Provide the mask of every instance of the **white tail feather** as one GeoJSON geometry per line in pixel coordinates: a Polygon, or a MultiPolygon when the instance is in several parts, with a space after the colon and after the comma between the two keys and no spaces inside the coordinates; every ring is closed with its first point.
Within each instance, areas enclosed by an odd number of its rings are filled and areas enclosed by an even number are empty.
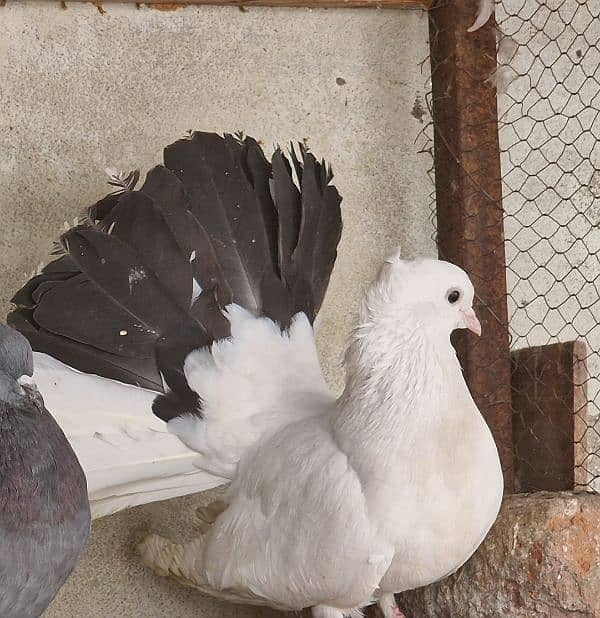
{"type": "Polygon", "coordinates": [[[45,404],[65,433],[77,455],[86,474],[93,516],[98,517],[140,504],[201,491],[225,483],[226,479],[208,473],[202,469],[202,456],[186,447],[177,437],[167,431],[166,425],[152,413],[151,406],[157,393],[103,378],[79,372],[44,354],[34,353],[35,373],[34,380],[44,399],[45,404]]]}

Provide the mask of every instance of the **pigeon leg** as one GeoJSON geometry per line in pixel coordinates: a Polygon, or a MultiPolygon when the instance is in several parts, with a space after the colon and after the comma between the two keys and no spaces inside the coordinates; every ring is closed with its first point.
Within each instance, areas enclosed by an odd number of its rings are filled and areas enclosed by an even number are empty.
{"type": "Polygon", "coordinates": [[[384,618],[406,618],[405,614],[400,610],[397,604],[395,599],[394,594],[384,594],[379,598],[378,604],[380,609],[383,614],[384,618]]]}
{"type": "Polygon", "coordinates": [[[198,526],[202,534],[206,534],[211,526],[216,520],[221,513],[225,511],[228,505],[224,501],[218,500],[211,503],[206,506],[200,507],[196,510],[199,525],[198,526]]]}

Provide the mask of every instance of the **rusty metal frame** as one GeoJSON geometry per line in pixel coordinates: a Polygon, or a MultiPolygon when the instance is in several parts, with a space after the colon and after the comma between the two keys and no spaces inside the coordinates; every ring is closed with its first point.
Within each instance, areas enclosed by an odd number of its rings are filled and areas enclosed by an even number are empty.
{"type": "Polygon", "coordinates": [[[434,130],[434,154],[439,256],[463,267],[470,275],[477,293],[475,307],[483,326],[483,336],[480,340],[462,333],[456,338],[456,345],[466,378],[475,401],[490,426],[500,453],[507,491],[512,491],[514,475],[511,394],[511,363],[509,342],[500,156],[496,89],[486,80],[497,68],[495,19],[475,32],[467,32],[473,21],[474,4],[458,0],[440,0],[429,11],[432,78],[432,110],[434,130]]]}

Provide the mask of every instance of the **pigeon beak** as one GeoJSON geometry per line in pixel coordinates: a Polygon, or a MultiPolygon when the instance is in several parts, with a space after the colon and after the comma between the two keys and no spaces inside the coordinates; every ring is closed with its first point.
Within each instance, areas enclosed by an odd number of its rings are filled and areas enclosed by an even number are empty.
{"type": "Polygon", "coordinates": [[[460,310],[463,316],[464,322],[465,327],[467,328],[478,336],[480,336],[482,331],[481,325],[473,309],[469,308],[468,310],[460,310]]]}

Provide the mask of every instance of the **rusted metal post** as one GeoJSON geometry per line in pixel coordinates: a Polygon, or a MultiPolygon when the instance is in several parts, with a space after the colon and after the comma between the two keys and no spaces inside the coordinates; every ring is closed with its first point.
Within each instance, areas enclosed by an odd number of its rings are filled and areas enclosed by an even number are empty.
{"type": "Polygon", "coordinates": [[[508,328],[502,196],[496,91],[487,80],[496,68],[496,37],[493,18],[478,31],[470,33],[468,29],[474,22],[478,5],[478,0],[440,0],[430,11],[430,32],[438,241],[439,256],[463,267],[470,275],[477,291],[476,310],[484,327],[481,339],[460,333],[455,342],[469,387],[495,438],[502,463],[507,491],[513,491],[513,457],[511,403],[511,367],[508,328]]]}

